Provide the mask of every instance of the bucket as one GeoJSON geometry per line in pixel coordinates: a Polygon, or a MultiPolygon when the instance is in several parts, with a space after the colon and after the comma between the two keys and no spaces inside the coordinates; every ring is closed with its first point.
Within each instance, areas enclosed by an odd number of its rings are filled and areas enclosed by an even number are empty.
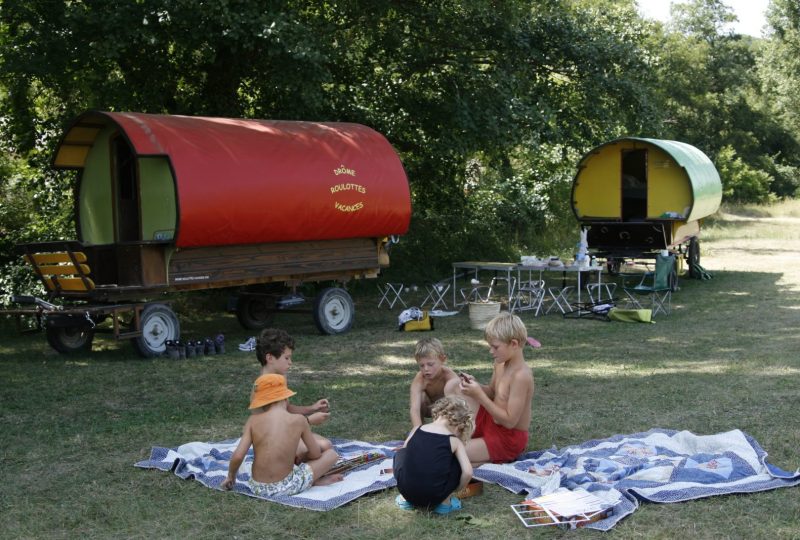
{"type": "Polygon", "coordinates": [[[470,328],[477,330],[484,330],[486,327],[489,321],[499,314],[501,307],[501,302],[470,302],[469,307],[470,328]]]}

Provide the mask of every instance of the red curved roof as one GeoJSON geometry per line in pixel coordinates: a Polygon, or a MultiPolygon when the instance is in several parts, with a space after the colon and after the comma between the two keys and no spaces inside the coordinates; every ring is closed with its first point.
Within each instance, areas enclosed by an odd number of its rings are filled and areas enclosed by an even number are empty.
{"type": "Polygon", "coordinates": [[[170,160],[176,178],[179,221],[175,244],[181,247],[388,236],[407,232],[411,210],[408,181],[400,160],[388,141],[378,132],[360,124],[255,120],[128,113],[93,112],[111,119],[124,133],[139,156],[164,155],[170,160]]]}

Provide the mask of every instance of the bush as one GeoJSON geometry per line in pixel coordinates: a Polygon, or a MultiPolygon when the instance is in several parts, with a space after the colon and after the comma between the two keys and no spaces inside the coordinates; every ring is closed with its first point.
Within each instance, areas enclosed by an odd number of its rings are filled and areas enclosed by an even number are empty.
{"type": "Polygon", "coordinates": [[[761,204],[770,202],[774,198],[770,193],[769,189],[773,180],[772,176],[766,172],[752,168],[736,155],[735,149],[727,145],[719,151],[716,161],[723,188],[723,201],[737,203],[757,203],[761,204]]]}

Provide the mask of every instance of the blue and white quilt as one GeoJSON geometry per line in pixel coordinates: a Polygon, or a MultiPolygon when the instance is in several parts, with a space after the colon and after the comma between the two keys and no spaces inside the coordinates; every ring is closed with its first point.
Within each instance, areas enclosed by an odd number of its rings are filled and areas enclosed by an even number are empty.
{"type": "MultiPolygon", "coordinates": [[[[512,492],[534,497],[546,494],[561,488],[583,488],[600,498],[612,511],[608,518],[586,525],[589,529],[609,530],[620,520],[635,511],[641,500],[664,503],[677,502],[724,494],[757,492],[800,484],[800,470],[790,473],[766,462],[767,454],[753,438],[738,430],[712,435],[696,435],[687,431],[654,429],[644,433],[614,436],[564,448],[530,452],[522,455],[517,462],[506,464],[487,464],[475,469],[473,477],[485,482],[498,484],[512,492]]],[[[253,494],[248,486],[252,449],[241,466],[233,491],[294,507],[325,511],[339,507],[367,493],[395,487],[396,481],[390,471],[395,450],[403,441],[376,443],[338,439],[331,439],[336,450],[344,460],[373,450],[383,453],[387,459],[367,463],[347,472],[343,481],[326,486],[315,486],[297,495],[266,497],[253,494]]],[[[136,463],[137,467],[172,471],[181,478],[192,478],[213,489],[219,489],[227,474],[228,463],[239,439],[233,439],[214,443],[193,442],[174,448],[153,447],[149,459],[136,463]]]]}
{"type": "MultiPolygon", "coordinates": [[[[394,449],[401,445],[403,441],[394,441],[383,444],[376,444],[360,441],[331,439],[335,449],[342,459],[348,459],[369,452],[381,452],[387,459],[370,462],[345,472],[343,481],[325,486],[314,486],[296,495],[264,496],[253,494],[248,485],[254,452],[251,447],[237,474],[237,482],[231,491],[295,507],[323,511],[330,510],[345,504],[367,493],[394,487],[396,482],[391,471],[394,449]]],[[[175,448],[153,447],[149,459],[135,463],[136,467],[172,471],[183,479],[192,478],[210,488],[221,490],[221,485],[227,476],[229,461],[238,443],[238,438],[224,441],[207,443],[191,442],[175,448]]]]}
{"type": "Polygon", "coordinates": [[[563,448],[525,453],[517,462],[502,465],[488,464],[475,469],[474,476],[479,480],[498,484],[515,493],[524,493],[533,497],[550,493],[559,488],[584,488],[605,502],[612,511],[608,517],[585,527],[607,531],[621,519],[635,511],[640,499],[653,502],[669,503],[733,493],[749,493],[800,485],[800,469],[791,473],[767,463],[767,454],[753,438],[738,430],[712,435],[696,435],[687,431],[654,429],[647,432],[628,435],[619,435],[563,448]]]}

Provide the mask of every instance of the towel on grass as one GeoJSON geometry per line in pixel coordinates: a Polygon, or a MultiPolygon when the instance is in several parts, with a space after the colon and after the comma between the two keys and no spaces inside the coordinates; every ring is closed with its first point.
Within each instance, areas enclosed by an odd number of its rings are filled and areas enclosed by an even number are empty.
{"type": "Polygon", "coordinates": [[[586,528],[610,530],[619,520],[637,510],[639,499],[654,502],[669,503],[733,493],[748,493],[800,485],[800,470],[790,473],[766,462],[767,454],[753,438],[738,430],[702,436],[686,431],[653,429],[647,432],[595,440],[578,445],[523,454],[517,462],[502,465],[488,464],[475,469],[474,477],[480,480],[498,484],[515,493],[524,493],[533,497],[553,492],[560,487],[571,489],[581,487],[597,496],[613,509],[610,516],[598,522],[587,524],[586,528]]]}
{"type": "MultiPolygon", "coordinates": [[[[320,511],[327,511],[345,504],[367,493],[394,487],[396,482],[391,472],[381,472],[392,467],[393,449],[403,444],[401,440],[381,444],[339,439],[331,439],[335,449],[342,459],[349,459],[370,452],[378,452],[387,457],[354,468],[344,473],[344,480],[327,486],[315,486],[294,496],[260,496],[253,493],[248,484],[253,457],[252,447],[249,451],[237,475],[237,481],[232,491],[290,506],[320,511]]],[[[191,442],[175,448],[153,447],[149,459],[135,463],[136,467],[172,471],[181,478],[192,478],[208,487],[219,490],[226,477],[230,458],[238,443],[238,438],[219,442],[191,442]]]]}

